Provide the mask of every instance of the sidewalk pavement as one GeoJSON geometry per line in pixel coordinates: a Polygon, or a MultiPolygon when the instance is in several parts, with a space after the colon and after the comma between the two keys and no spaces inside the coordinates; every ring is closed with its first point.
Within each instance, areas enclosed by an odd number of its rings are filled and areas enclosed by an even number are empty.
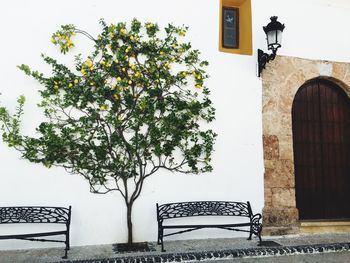
{"type": "Polygon", "coordinates": [[[244,238],[216,239],[184,240],[174,241],[166,241],[165,246],[166,252],[161,252],[160,247],[154,242],[150,242],[149,246],[154,251],[125,253],[116,252],[114,245],[103,245],[72,247],[68,254],[68,260],[60,259],[64,253],[63,247],[40,249],[16,250],[6,250],[0,251],[0,263],[16,263],[65,262],[123,263],[175,262],[191,262],[211,260],[227,260],[236,258],[259,257],[316,253],[350,251],[350,233],[343,233],[341,234],[306,234],[283,236],[267,237],[263,237],[263,241],[268,241],[262,246],[258,246],[258,239],[248,240],[244,238]]]}

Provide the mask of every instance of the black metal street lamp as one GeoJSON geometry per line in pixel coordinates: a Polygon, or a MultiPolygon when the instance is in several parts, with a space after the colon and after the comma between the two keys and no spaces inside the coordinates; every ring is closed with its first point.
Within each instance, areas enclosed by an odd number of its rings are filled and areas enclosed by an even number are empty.
{"type": "Polygon", "coordinates": [[[268,25],[263,27],[263,29],[266,35],[268,50],[272,50],[272,54],[268,54],[259,49],[258,50],[258,77],[260,77],[260,75],[266,64],[270,61],[275,59],[276,55],[277,49],[281,47],[282,33],[285,27],[285,25],[277,21],[278,16],[273,16],[270,18],[271,22],[268,25]]]}

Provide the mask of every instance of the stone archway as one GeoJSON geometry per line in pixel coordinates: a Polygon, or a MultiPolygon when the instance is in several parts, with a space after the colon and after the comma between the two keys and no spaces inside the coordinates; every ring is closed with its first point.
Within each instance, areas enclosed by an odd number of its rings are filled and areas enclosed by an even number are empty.
{"type": "Polygon", "coordinates": [[[264,200],[265,198],[263,213],[264,235],[278,235],[299,233],[299,218],[298,211],[296,207],[293,151],[291,110],[294,97],[297,91],[306,81],[316,78],[326,78],[336,83],[350,96],[350,64],[324,61],[310,60],[292,57],[281,56],[277,56],[277,58],[267,66],[262,75],[263,97],[262,110],[263,132],[264,164],[265,168],[264,181],[264,200]]]}

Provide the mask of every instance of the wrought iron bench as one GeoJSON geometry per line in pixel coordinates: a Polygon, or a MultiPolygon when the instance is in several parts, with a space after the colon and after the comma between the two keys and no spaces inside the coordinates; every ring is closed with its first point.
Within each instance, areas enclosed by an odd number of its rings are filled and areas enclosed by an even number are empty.
{"type": "Polygon", "coordinates": [[[262,242],[261,235],[262,225],[259,220],[262,218],[261,214],[253,214],[250,203],[222,201],[195,201],[193,202],[186,202],[162,204],[162,205],[157,204],[158,238],[158,245],[161,245],[162,252],[165,252],[163,238],[169,236],[206,228],[217,228],[235,231],[248,232],[249,234],[248,240],[250,240],[253,234],[259,238],[259,246],[262,242]],[[247,222],[239,223],[211,224],[164,224],[165,221],[171,219],[189,217],[194,217],[197,216],[235,216],[248,218],[247,222]],[[178,231],[167,234],[164,234],[164,230],[171,229],[178,231]],[[250,228],[248,229],[239,229],[237,228],[250,228]],[[178,230],[183,228],[185,230],[178,230]]]}
{"type": "Polygon", "coordinates": [[[27,206],[20,206],[16,207],[0,207],[0,224],[34,223],[65,224],[65,230],[59,230],[47,232],[33,233],[20,234],[6,235],[0,235],[0,240],[7,239],[16,239],[33,241],[50,242],[60,242],[65,243],[65,253],[62,258],[67,259],[67,252],[70,248],[69,239],[70,228],[71,214],[71,205],[69,208],[59,207],[49,207],[27,206]],[[55,236],[58,235],[65,235],[65,240],[45,239],[38,239],[37,237],[55,236]]]}

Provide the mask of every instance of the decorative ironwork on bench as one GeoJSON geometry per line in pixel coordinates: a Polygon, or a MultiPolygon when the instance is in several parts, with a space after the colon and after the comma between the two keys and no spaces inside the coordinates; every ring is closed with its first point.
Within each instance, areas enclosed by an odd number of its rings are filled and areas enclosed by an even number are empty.
{"type": "Polygon", "coordinates": [[[170,203],[159,206],[159,218],[163,219],[167,219],[180,217],[201,216],[209,215],[212,216],[244,216],[249,217],[248,207],[248,203],[237,202],[215,201],[198,201],[194,202],[170,203]]]}
{"type": "Polygon", "coordinates": [[[69,209],[62,207],[0,207],[0,224],[11,223],[59,223],[66,224],[69,219],[69,209]]]}
{"type": "Polygon", "coordinates": [[[19,206],[17,207],[0,207],[0,224],[12,224],[35,223],[64,224],[66,229],[47,232],[33,233],[20,234],[8,235],[0,235],[0,239],[16,239],[32,241],[51,242],[58,242],[65,243],[65,254],[62,258],[67,258],[67,252],[70,248],[69,233],[70,229],[71,213],[71,205],[69,208],[61,207],[50,207],[28,206],[19,206]],[[46,239],[38,239],[37,237],[55,236],[58,235],[65,235],[65,240],[46,239]]]}
{"type": "Polygon", "coordinates": [[[162,251],[166,251],[164,249],[163,237],[169,236],[206,228],[218,228],[228,230],[245,232],[249,232],[249,241],[254,233],[259,238],[260,244],[262,240],[261,235],[262,225],[260,221],[262,217],[261,214],[253,214],[250,203],[223,201],[195,201],[193,202],[189,202],[171,203],[159,205],[157,204],[158,237],[158,244],[162,245],[162,251]],[[240,223],[212,224],[171,224],[163,225],[164,221],[176,218],[189,217],[195,217],[197,216],[232,216],[247,217],[250,222],[240,223]],[[178,231],[167,234],[164,234],[164,229],[185,229],[178,231]],[[249,227],[249,230],[239,229],[243,227],[249,227]]]}

